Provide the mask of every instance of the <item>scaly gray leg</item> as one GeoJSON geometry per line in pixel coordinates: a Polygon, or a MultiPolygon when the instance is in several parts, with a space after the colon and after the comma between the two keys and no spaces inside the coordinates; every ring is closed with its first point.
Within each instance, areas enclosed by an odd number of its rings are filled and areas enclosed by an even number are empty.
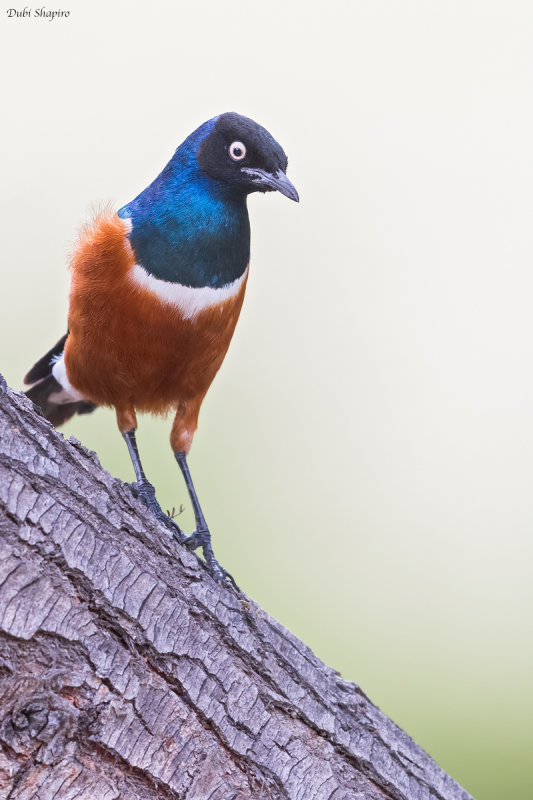
{"type": "Polygon", "coordinates": [[[135,496],[139,498],[149,510],[173,532],[180,542],[183,542],[185,535],[178,526],[168,515],[164,513],[156,499],[154,486],[147,479],[143,469],[138,450],[134,428],[123,434],[133,465],[137,481],[134,483],[130,484],[135,496]]]}
{"type": "Polygon", "coordinates": [[[227,579],[237,588],[237,586],[233,578],[220,564],[215,557],[212,547],[211,540],[211,535],[201,508],[190,473],[186,457],[185,451],[176,451],[174,454],[179,465],[185,481],[192,505],[194,513],[196,525],[196,529],[194,533],[186,538],[182,543],[191,550],[201,547],[206,564],[208,568],[215,580],[221,582],[227,579]]]}

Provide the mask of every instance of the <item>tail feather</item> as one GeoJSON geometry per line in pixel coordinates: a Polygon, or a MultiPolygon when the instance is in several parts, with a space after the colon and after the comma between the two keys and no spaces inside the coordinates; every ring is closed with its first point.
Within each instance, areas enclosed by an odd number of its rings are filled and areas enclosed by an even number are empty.
{"type": "Polygon", "coordinates": [[[71,402],[65,400],[65,390],[52,374],[52,368],[55,361],[61,357],[68,334],[68,332],[30,369],[24,379],[25,384],[35,384],[25,393],[35,405],[40,407],[43,414],[55,427],[59,427],[76,414],[84,414],[91,413],[97,406],[89,401],[79,400],[71,402]]]}
{"type": "Polygon", "coordinates": [[[50,395],[59,394],[62,390],[61,386],[51,374],[49,376],[39,381],[25,393],[36,406],[39,406],[43,414],[55,427],[59,427],[76,414],[84,414],[91,413],[97,407],[94,404],[84,401],[61,403],[57,403],[50,399],[50,395]]]}
{"type": "Polygon", "coordinates": [[[24,377],[24,383],[30,385],[47,377],[51,374],[51,366],[56,358],[60,356],[63,352],[68,335],[68,331],[47,353],[36,362],[24,377]]]}

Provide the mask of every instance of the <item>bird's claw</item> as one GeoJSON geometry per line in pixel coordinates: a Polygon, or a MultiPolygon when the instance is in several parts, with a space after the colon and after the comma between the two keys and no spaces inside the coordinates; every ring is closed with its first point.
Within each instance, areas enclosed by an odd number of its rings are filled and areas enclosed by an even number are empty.
{"type": "Polygon", "coordinates": [[[204,548],[203,553],[207,568],[214,580],[218,583],[230,583],[236,590],[240,590],[233,576],[224,568],[221,565],[215,557],[211,549],[210,555],[204,548]]]}
{"type": "Polygon", "coordinates": [[[221,566],[215,558],[212,564],[206,558],[206,563],[209,571],[213,578],[218,583],[226,583],[231,584],[238,592],[239,588],[235,580],[231,574],[221,566]]]}
{"type": "Polygon", "coordinates": [[[186,536],[182,543],[184,547],[185,547],[191,551],[193,551],[199,547],[203,547],[210,543],[211,539],[209,531],[195,531],[192,535],[186,536]]]}
{"type": "Polygon", "coordinates": [[[192,551],[202,546],[202,552],[207,567],[210,573],[216,582],[220,583],[229,582],[235,589],[239,588],[231,574],[222,567],[214,555],[211,543],[211,536],[209,530],[205,529],[200,529],[185,538],[182,542],[183,546],[192,551]]]}
{"type": "Polygon", "coordinates": [[[133,493],[152,513],[155,517],[163,523],[166,527],[172,531],[180,543],[182,543],[184,536],[183,532],[172,518],[164,513],[157,500],[155,494],[155,490],[152,484],[147,481],[138,481],[130,484],[133,493]]]}

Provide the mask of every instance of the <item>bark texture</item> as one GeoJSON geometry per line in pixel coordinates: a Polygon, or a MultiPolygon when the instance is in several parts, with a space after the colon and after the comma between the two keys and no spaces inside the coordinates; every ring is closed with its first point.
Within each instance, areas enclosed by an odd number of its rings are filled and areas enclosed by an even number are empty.
{"type": "Polygon", "coordinates": [[[95,454],[58,434],[25,397],[0,384],[0,798],[54,800],[182,800],[385,800],[466,800],[470,796],[447,775],[413,741],[368,700],[360,688],[320,662],[309,649],[243,594],[214,583],[197,557],[181,548],[121,483],[101,468],[95,454]]]}

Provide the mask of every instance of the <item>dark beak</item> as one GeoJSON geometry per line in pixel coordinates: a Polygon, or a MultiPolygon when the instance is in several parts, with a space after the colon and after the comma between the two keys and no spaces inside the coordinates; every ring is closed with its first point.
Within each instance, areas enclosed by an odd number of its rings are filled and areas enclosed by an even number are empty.
{"type": "Polygon", "coordinates": [[[296,189],[282,170],[278,170],[275,174],[259,169],[246,167],[242,167],[241,171],[249,175],[252,179],[252,181],[260,186],[265,186],[278,191],[295,202],[299,202],[299,196],[296,189]]]}

